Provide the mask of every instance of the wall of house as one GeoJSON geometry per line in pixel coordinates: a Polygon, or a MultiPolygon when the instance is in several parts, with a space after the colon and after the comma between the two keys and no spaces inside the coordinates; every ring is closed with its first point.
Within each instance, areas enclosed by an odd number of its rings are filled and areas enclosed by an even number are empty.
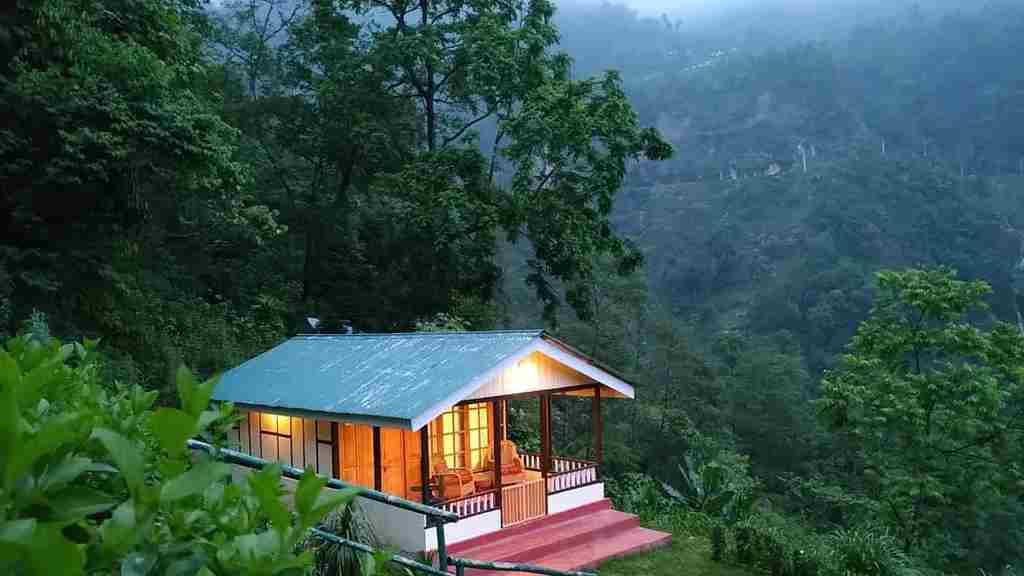
{"type": "Polygon", "coordinates": [[[295,417],[282,416],[266,413],[241,411],[242,420],[239,425],[229,433],[228,441],[242,452],[268,460],[290,465],[299,468],[311,467],[319,473],[328,476],[334,477],[334,445],[332,437],[331,422],[295,417]]]}
{"type": "Polygon", "coordinates": [[[538,352],[533,352],[515,365],[505,370],[492,380],[471,394],[468,399],[490,398],[499,396],[521,394],[527,392],[565,388],[589,384],[594,381],[586,376],[538,352]]]}
{"type": "MultiPolygon", "coordinates": [[[[449,545],[500,530],[501,526],[501,513],[499,509],[462,519],[455,523],[447,524],[445,528],[445,537],[446,545],[449,545]]],[[[436,550],[437,546],[436,533],[436,528],[429,528],[424,531],[426,550],[436,550]]]]}
{"type": "Polygon", "coordinates": [[[424,550],[425,543],[424,530],[426,522],[424,515],[413,512],[364,498],[358,498],[357,503],[364,513],[367,521],[372,527],[373,532],[377,539],[389,546],[395,546],[406,552],[419,552],[424,550]]]}
{"type": "Polygon", "coordinates": [[[599,501],[604,498],[604,487],[603,483],[597,483],[578,488],[557,493],[548,496],[548,514],[554,514],[568,510],[591,503],[599,501]]]}

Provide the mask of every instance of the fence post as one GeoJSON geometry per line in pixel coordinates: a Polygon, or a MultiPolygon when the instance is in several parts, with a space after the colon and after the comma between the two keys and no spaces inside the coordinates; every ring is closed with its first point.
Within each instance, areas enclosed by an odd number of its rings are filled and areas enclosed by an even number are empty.
{"type": "Polygon", "coordinates": [[[449,562],[446,546],[445,538],[444,523],[439,521],[436,525],[437,550],[438,554],[439,570],[443,571],[447,571],[449,562]]]}

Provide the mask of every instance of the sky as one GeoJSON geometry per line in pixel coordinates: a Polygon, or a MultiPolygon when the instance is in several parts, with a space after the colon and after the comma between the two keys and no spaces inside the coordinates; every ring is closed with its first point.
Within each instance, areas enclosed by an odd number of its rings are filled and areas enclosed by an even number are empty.
{"type": "MultiPolygon", "coordinates": [[[[950,4],[954,0],[615,0],[615,3],[623,3],[644,16],[658,17],[662,14],[667,14],[671,17],[685,19],[699,19],[719,17],[724,14],[735,13],[741,14],[764,13],[776,14],[782,17],[798,14],[806,16],[827,16],[840,10],[855,17],[860,13],[864,14],[909,7],[916,4],[926,8],[939,4],[950,4]]],[[[560,4],[571,2],[586,4],[600,4],[608,0],[555,0],[560,4]]],[[[973,2],[977,0],[962,0],[973,2]]]]}

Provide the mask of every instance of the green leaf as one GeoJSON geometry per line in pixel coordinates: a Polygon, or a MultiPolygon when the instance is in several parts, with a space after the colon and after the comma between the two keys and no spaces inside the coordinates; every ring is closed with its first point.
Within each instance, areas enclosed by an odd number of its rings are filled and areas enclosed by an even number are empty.
{"type": "Polygon", "coordinates": [[[198,464],[184,473],[170,480],[163,485],[160,496],[162,502],[172,502],[190,496],[204,492],[209,486],[227,476],[231,474],[231,466],[222,462],[206,461],[198,464]]]}
{"type": "Polygon", "coordinates": [[[312,510],[320,493],[321,488],[327,483],[324,480],[318,477],[311,469],[307,468],[300,479],[294,493],[294,500],[295,510],[301,519],[312,510]]]}
{"type": "Polygon", "coordinates": [[[200,414],[198,426],[199,431],[204,431],[213,423],[220,419],[223,415],[220,411],[212,410],[205,410],[200,414]]]}
{"type": "Polygon", "coordinates": [[[176,560],[170,564],[164,572],[162,576],[192,576],[197,574],[210,573],[206,568],[207,558],[204,554],[196,553],[183,558],[176,560]]]}
{"type": "Polygon", "coordinates": [[[58,490],[70,482],[76,479],[82,474],[93,469],[93,463],[91,459],[69,455],[55,465],[48,468],[39,480],[39,489],[44,492],[58,490]]]}
{"type": "Polygon", "coordinates": [[[73,485],[47,498],[47,504],[53,510],[55,519],[64,520],[76,520],[92,514],[112,509],[121,502],[119,498],[85,485],[73,485]]]}
{"type": "Polygon", "coordinates": [[[151,572],[157,561],[156,555],[148,552],[134,552],[124,558],[121,563],[121,576],[145,576],[151,572]]]}
{"type": "Polygon", "coordinates": [[[351,488],[343,490],[336,490],[330,489],[322,490],[316,506],[306,515],[302,519],[303,527],[312,527],[328,514],[333,511],[341,507],[349,505],[353,502],[360,492],[359,488],[351,488]]]}
{"type": "Polygon", "coordinates": [[[0,349],[0,487],[9,490],[12,486],[15,479],[15,469],[21,467],[21,416],[19,410],[18,390],[20,386],[21,374],[17,364],[7,351],[0,349]]]}
{"type": "Polygon", "coordinates": [[[290,525],[290,515],[281,501],[282,493],[280,485],[280,478],[281,470],[279,465],[274,464],[248,476],[248,484],[252,493],[260,504],[260,510],[269,519],[275,528],[282,531],[290,525]]]}
{"type": "Polygon", "coordinates": [[[134,506],[131,501],[125,501],[115,509],[110,519],[101,525],[100,532],[104,547],[111,551],[114,555],[119,555],[129,548],[138,537],[136,517],[134,506]]]}
{"type": "Polygon", "coordinates": [[[198,432],[197,419],[189,414],[174,408],[159,408],[152,418],[152,428],[163,450],[173,457],[178,457],[186,451],[186,441],[198,432]]]}
{"type": "Polygon", "coordinates": [[[183,410],[189,414],[198,417],[208,406],[217,382],[216,377],[199,384],[192,373],[182,365],[176,373],[176,385],[183,410]]]}
{"type": "Polygon", "coordinates": [[[29,545],[36,526],[37,521],[33,518],[26,518],[10,521],[0,524],[0,543],[22,546],[29,545]]]}
{"type": "Polygon", "coordinates": [[[144,473],[143,450],[142,446],[127,439],[112,430],[100,428],[93,431],[92,436],[98,440],[104,446],[124,478],[129,491],[135,495],[142,486],[144,473]]]}
{"type": "Polygon", "coordinates": [[[251,534],[247,534],[237,537],[234,541],[235,547],[243,559],[248,561],[259,560],[275,555],[281,547],[282,541],[279,534],[275,531],[271,530],[267,530],[259,533],[251,534]]]}
{"type": "Polygon", "coordinates": [[[59,415],[52,419],[45,422],[35,435],[24,441],[24,445],[21,449],[21,454],[13,473],[17,476],[23,473],[35,464],[37,460],[55,452],[60,448],[82,434],[83,422],[87,415],[80,413],[68,413],[59,415]]]}
{"type": "Polygon", "coordinates": [[[62,535],[62,524],[41,524],[37,526],[32,538],[32,547],[26,559],[30,574],[41,576],[50,576],[56,574],[72,576],[83,573],[85,561],[85,555],[82,546],[69,541],[62,535]]]}

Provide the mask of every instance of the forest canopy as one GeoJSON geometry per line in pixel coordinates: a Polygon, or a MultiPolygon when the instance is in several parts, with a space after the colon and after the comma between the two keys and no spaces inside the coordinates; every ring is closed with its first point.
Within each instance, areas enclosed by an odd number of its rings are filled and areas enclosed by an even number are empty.
{"type": "MultiPolygon", "coordinates": [[[[615,502],[663,529],[709,541],[715,559],[780,574],[1019,574],[1024,546],[1021,455],[1024,297],[1024,69],[1017,64],[1024,40],[1024,10],[1017,3],[809,2],[728,2],[649,17],[620,4],[438,0],[31,0],[0,7],[0,334],[99,342],[89,378],[133,391],[143,413],[173,404],[182,363],[208,378],[302,331],[480,330],[542,326],[638,382],[638,402],[608,405],[604,470],[615,502]]],[[[569,407],[554,409],[558,450],[586,457],[587,417],[569,407]]],[[[534,412],[523,409],[509,427],[528,445],[534,412]]]]}

